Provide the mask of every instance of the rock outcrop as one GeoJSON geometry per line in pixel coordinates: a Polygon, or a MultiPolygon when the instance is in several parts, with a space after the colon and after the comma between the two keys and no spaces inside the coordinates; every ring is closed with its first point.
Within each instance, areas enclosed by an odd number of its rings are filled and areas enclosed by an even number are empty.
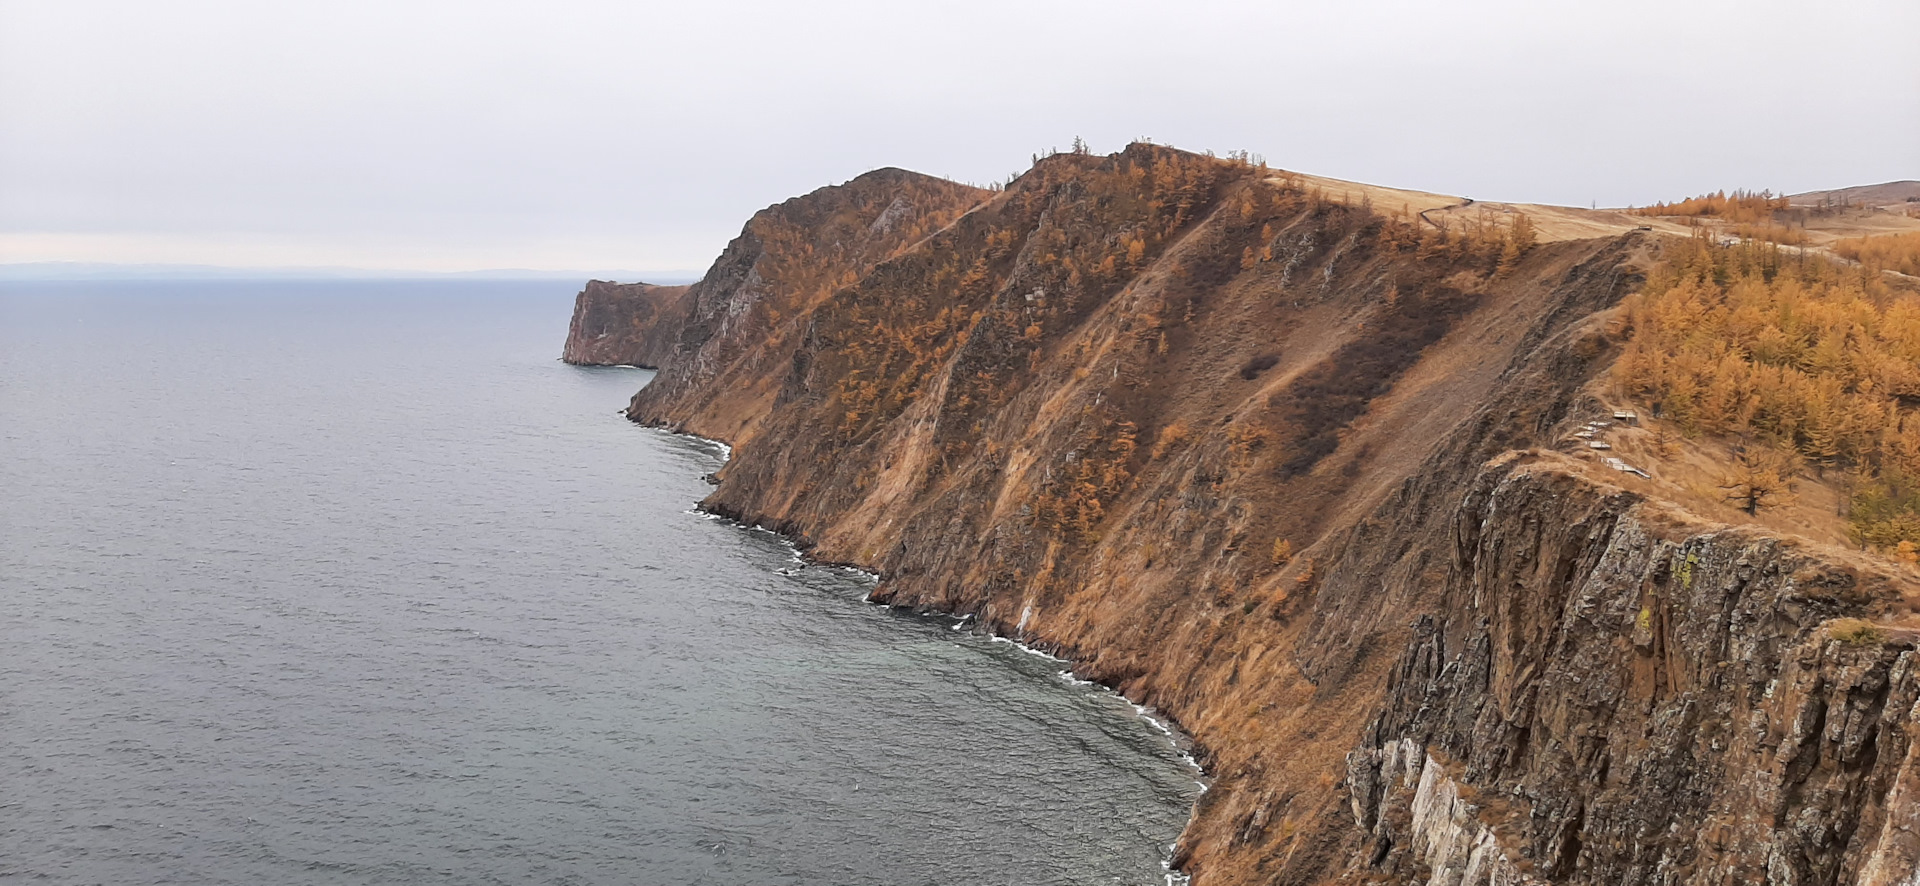
{"type": "Polygon", "coordinates": [[[590,280],[577,297],[562,360],[575,365],[631,365],[658,369],[670,356],[691,305],[688,286],[658,286],[642,283],[626,284],[590,280]]]}
{"type": "Polygon", "coordinates": [[[691,291],[692,302],[665,372],[635,397],[635,410],[663,415],[704,415],[710,423],[708,436],[723,437],[739,446],[752,439],[771,406],[784,369],[803,344],[814,310],[833,294],[956,219],[991,195],[988,191],[890,167],[777,204],[756,214],[691,291]]]}
{"type": "Polygon", "coordinates": [[[627,413],[636,421],[724,439],[737,446],[705,508],[792,535],[819,560],[858,563],[882,574],[875,598],[903,607],[971,614],[983,626],[1070,656],[1079,670],[1169,714],[1193,736],[1215,777],[1175,858],[1200,883],[1911,883],[1915,845],[1915,668],[1904,579],[1841,552],[1705,522],[1612,486],[1598,463],[1550,445],[1600,409],[1595,383],[1618,350],[1605,319],[1660,241],[1645,232],[1500,250],[1497,239],[1439,235],[1409,213],[1340,201],[1297,179],[1246,164],[1138,144],[1110,157],[1055,155],[995,194],[888,170],[763,211],[695,288],[672,355],[627,413]]]}
{"type": "Polygon", "coordinates": [[[1899,585],[1878,569],[1763,532],[1710,525],[1588,478],[1564,456],[1515,454],[1488,467],[1466,493],[1455,527],[1455,559],[1441,607],[1417,621],[1410,644],[1389,680],[1386,703],[1349,759],[1349,787],[1357,824],[1373,833],[1370,865],[1404,880],[1440,884],[1551,882],[1682,884],[1899,883],[1885,872],[1920,870],[1913,840],[1916,810],[1893,792],[1915,778],[1912,746],[1920,731],[1917,631],[1886,631],[1856,617],[1900,604],[1899,585]]]}

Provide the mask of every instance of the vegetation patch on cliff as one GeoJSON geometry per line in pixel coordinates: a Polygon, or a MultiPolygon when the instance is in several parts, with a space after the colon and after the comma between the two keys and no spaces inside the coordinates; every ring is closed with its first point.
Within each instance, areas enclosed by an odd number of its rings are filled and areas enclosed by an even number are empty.
{"type": "MultiPolygon", "coordinates": [[[[1631,337],[1612,373],[1626,394],[1687,434],[1737,438],[1748,448],[1770,449],[1821,471],[1838,471],[1850,493],[1849,525],[1856,541],[1891,551],[1920,541],[1920,347],[1920,295],[1866,269],[1758,243],[1722,246],[1696,238],[1671,245],[1640,293],[1625,303],[1625,333],[1631,337]]],[[[1775,459],[1758,469],[1789,476],[1795,466],[1775,459]]],[[[1770,461],[1763,455],[1739,452],[1734,466],[1770,461]]]]}

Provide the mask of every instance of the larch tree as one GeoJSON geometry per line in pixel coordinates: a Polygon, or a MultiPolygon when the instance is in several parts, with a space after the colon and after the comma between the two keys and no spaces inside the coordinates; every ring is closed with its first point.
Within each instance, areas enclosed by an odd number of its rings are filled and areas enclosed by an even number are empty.
{"type": "Polygon", "coordinates": [[[1735,450],[1728,472],[1723,476],[1719,487],[1728,501],[1749,515],[1756,515],[1760,509],[1784,506],[1794,503],[1792,459],[1787,454],[1771,448],[1741,443],[1735,450]]]}

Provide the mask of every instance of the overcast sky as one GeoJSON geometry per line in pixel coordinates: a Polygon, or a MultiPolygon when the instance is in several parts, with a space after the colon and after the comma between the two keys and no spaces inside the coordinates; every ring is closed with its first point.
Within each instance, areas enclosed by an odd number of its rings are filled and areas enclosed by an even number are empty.
{"type": "Polygon", "coordinates": [[[0,2],[0,262],[57,260],[406,268],[702,269],[755,209],[887,164],[984,184],[1026,168],[1031,154],[1082,137],[1103,153],[1141,136],[1187,149],[1252,150],[1276,166],[1354,180],[1507,201],[1625,205],[1738,186],[1792,192],[1920,176],[1920,2],[1760,2],[1402,3],[1006,2],[508,2],[409,0],[301,2],[0,2]]]}

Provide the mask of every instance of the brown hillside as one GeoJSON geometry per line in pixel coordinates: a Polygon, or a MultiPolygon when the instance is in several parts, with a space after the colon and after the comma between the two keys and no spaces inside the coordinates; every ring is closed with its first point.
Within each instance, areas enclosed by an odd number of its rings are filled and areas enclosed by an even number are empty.
{"type": "Polygon", "coordinates": [[[1809,207],[1838,206],[1895,208],[1910,204],[1920,203],[1920,181],[1904,180],[1873,185],[1809,192],[1791,195],[1790,200],[1792,205],[1809,207]]]}
{"type": "Polygon", "coordinates": [[[672,359],[628,411],[633,420],[728,440],[738,446],[706,508],[791,534],[818,559],[863,564],[883,576],[875,597],[898,606],[976,615],[981,625],[1071,657],[1079,670],[1169,714],[1193,735],[1214,777],[1175,859],[1201,883],[1904,883],[1920,859],[1920,684],[1902,574],[1867,558],[1763,529],[1713,523],[1620,480],[1589,448],[1555,451],[1574,426],[1612,414],[1595,394],[1623,346],[1615,305],[1636,290],[1669,241],[1630,216],[1535,207],[1490,208],[1297,176],[1146,144],[1115,156],[1050,156],[997,194],[898,175],[814,194],[758,215],[701,283],[672,359]],[[875,212],[911,189],[930,222],[923,232],[876,235],[875,212]]]}
{"type": "Polygon", "coordinates": [[[711,435],[742,445],[754,437],[786,366],[812,323],[811,312],[834,292],[860,279],[877,265],[950,223],[991,194],[987,191],[891,167],[775,205],[756,214],[688,294],[673,347],[662,364],[664,372],[636,398],[636,408],[653,408],[664,414],[702,413],[709,416],[728,416],[726,427],[710,426],[711,435]]]}

